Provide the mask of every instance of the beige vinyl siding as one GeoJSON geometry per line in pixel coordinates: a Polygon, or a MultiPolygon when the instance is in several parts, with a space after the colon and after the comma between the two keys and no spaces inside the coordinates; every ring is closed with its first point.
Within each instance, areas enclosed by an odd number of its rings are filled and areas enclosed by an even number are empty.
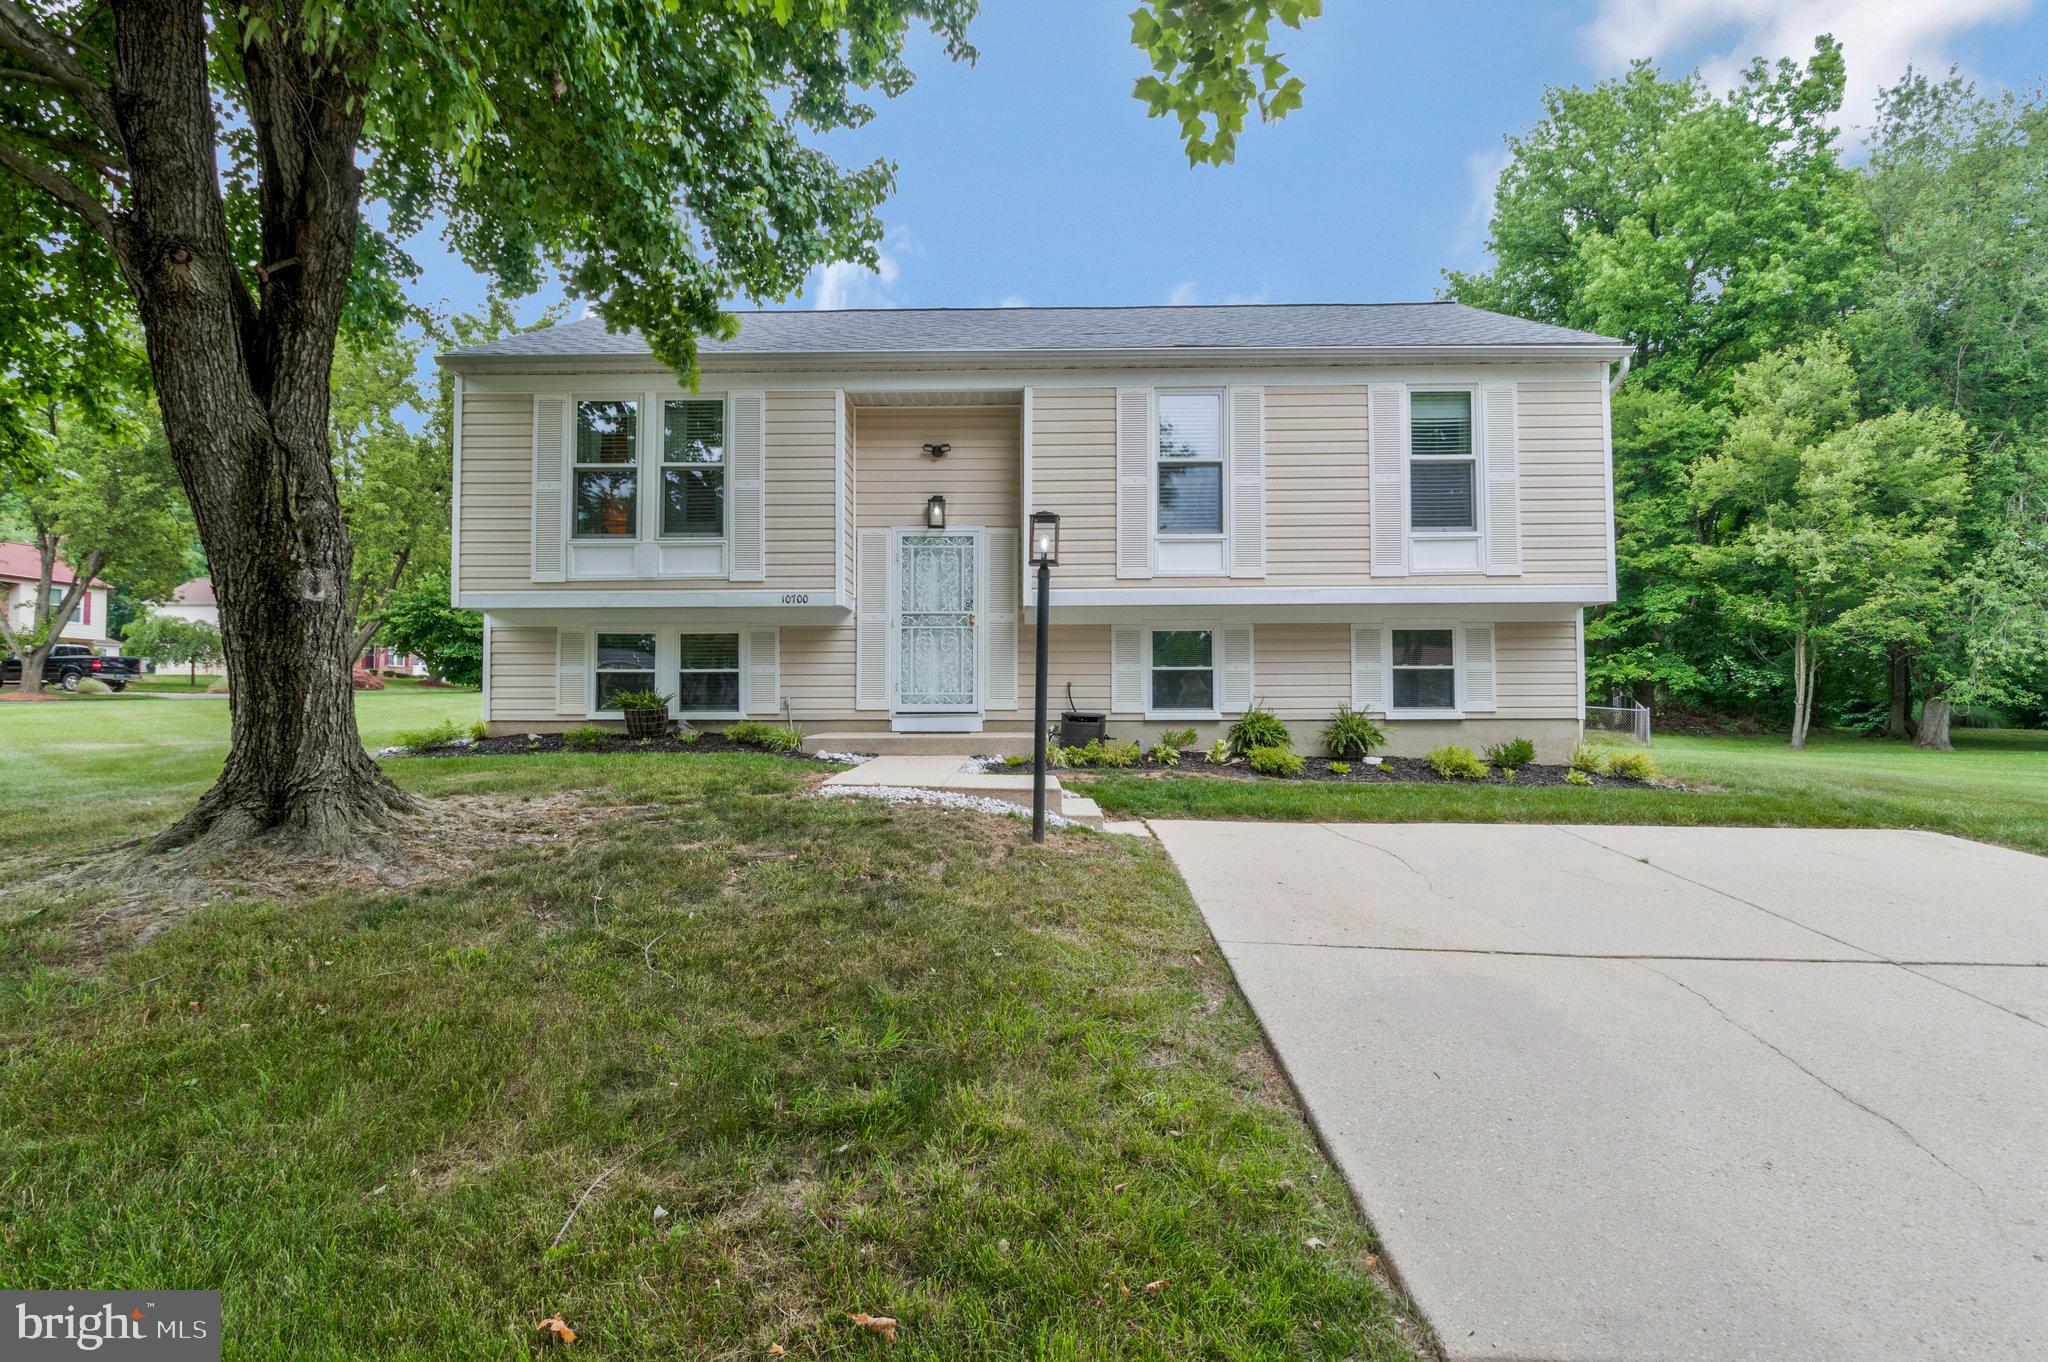
{"type": "Polygon", "coordinates": [[[526,590],[537,585],[530,581],[534,397],[527,395],[465,393],[463,398],[459,533],[460,591],[526,590]]]}
{"type": "Polygon", "coordinates": [[[1574,621],[1500,623],[1495,627],[1497,718],[1578,717],[1582,714],[1576,626],[1574,621]]]}
{"type": "MultiPolygon", "coordinates": [[[[1071,682],[1074,705],[1082,712],[1107,713],[1110,700],[1110,633],[1108,625],[1053,625],[1049,634],[1047,699],[1049,718],[1056,722],[1059,715],[1069,708],[1068,687],[1071,682]]],[[[1015,711],[990,711],[991,718],[1015,719],[1029,726],[1035,707],[1035,622],[1028,614],[1020,621],[1018,673],[1020,703],[1015,711]]]]}
{"type": "MultiPolygon", "coordinates": [[[[459,531],[461,591],[559,591],[727,590],[732,584],[723,578],[655,578],[537,582],[531,581],[533,396],[467,393],[464,397],[459,531]]],[[[767,393],[766,581],[752,589],[830,591],[835,588],[835,393],[828,391],[767,393]]],[[[658,495],[655,486],[645,486],[642,498],[658,495]]],[[[657,428],[651,421],[646,426],[650,440],[657,428]]]]}
{"type": "Polygon", "coordinates": [[[1265,391],[1267,585],[1356,585],[1369,578],[1369,484],[1366,451],[1367,389],[1363,386],[1329,387],[1273,386],[1265,391]]]}
{"type": "Polygon", "coordinates": [[[1115,478],[1115,392],[1110,388],[1061,390],[1040,388],[1033,392],[1032,509],[1052,510],[1061,516],[1060,564],[1056,569],[1055,588],[1112,587],[1136,584],[1117,580],[1115,556],[1116,487],[1115,478]]]}
{"type": "Polygon", "coordinates": [[[923,525],[928,497],[935,494],[946,497],[948,526],[1019,527],[1019,507],[1020,408],[1014,407],[976,407],[871,408],[858,411],[857,441],[861,463],[855,502],[859,528],[923,525]],[[949,443],[952,449],[943,459],[935,459],[921,451],[925,443],[949,443]]]}
{"type": "Polygon", "coordinates": [[[1255,703],[1272,710],[1292,728],[1298,746],[1313,751],[1314,738],[1338,706],[1349,703],[1351,691],[1350,664],[1350,626],[1341,624],[1259,624],[1254,626],[1253,673],[1255,703]]]}
{"type": "Polygon", "coordinates": [[[855,718],[856,628],[851,624],[810,627],[783,626],[780,630],[780,684],[783,697],[790,701],[792,717],[800,727],[814,727],[821,722],[855,718]]]}
{"type": "Polygon", "coordinates": [[[553,722],[559,718],[556,712],[556,628],[494,625],[489,634],[490,660],[490,710],[493,723],[553,722]]]}

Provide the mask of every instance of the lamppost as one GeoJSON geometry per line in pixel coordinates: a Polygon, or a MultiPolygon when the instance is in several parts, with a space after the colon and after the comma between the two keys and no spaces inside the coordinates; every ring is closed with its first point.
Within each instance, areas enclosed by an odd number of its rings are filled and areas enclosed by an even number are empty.
{"type": "Polygon", "coordinates": [[[1037,569],[1036,658],[1035,711],[1033,779],[1033,841],[1043,843],[1045,830],[1046,760],[1047,754],[1047,698],[1049,647],[1049,580],[1051,567],[1056,564],[1059,534],[1059,515],[1048,511],[1036,511],[1030,517],[1029,557],[1037,569]]]}

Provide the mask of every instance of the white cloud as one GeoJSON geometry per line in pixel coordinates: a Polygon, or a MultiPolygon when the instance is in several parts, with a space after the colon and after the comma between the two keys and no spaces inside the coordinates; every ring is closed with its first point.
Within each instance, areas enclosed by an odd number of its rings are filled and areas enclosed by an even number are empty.
{"type": "MultiPolygon", "coordinates": [[[[1176,284],[1169,293],[1166,302],[1168,306],[1188,306],[1202,304],[1202,298],[1197,280],[1189,279],[1176,284]]],[[[1268,303],[1270,299],[1270,286],[1263,286],[1253,293],[1232,292],[1225,295],[1224,305],[1255,305],[1268,303]]]]}
{"type": "Polygon", "coordinates": [[[1464,160],[1468,195],[1465,211],[1451,243],[1451,254],[1458,263],[1477,263],[1484,256],[1497,182],[1513,161],[1513,155],[1504,144],[1490,149],[1469,153],[1464,160]]]}
{"type": "Polygon", "coordinates": [[[1753,57],[1802,59],[1811,53],[1814,35],[1830,32],[1843,46],[1849,77],[1843,119],[1849,126],[1868,126],[1878,90],[1897,81],[1908,65],[1934,73],[1945,72],[1952,62],[1946,40],[1968,29],[2025,17],[2034,0],[1601,0],[1597,16],[1579,32],[1588,49],[1605,65],[1616,67],[1643,56],[1671,66],[1704,48],[1710,50],[1698,63],[1703,76],[1716,88],[1728,88],[1753,57]]]}
{"type": "Polygon", "coordinates": [[[886,308],[894,305],[888,293],[900,276],[901,268],[896,256],[885,249],[878,254],[876,269],[854,262],[838,261],[823,266],[819,273],[815,289],[811,290],[814,308],[821,310],[841,310],[855,308],[886,308]]]}
{"type": "Polygon", "coordinates": [[[1023,308],[1031,306],[1028,298],[1020,294],[1013,293],[1005,296],[997,305],[1002,308],[1023,308]]]}
{"type": "Polygon", "coordinates": [[[1226,295],[1226,305],[1263,305],[1270,301],[1270,286],[1262,286],[1257,292],[1248,294],[1234,293],[1226,295]]]}
{"type": "Polygon", "coordinates": [[[1197,281],[1190,279],[1176,284],[1170,292],[1166,301],[1168,306],[1183,306],[1192,305],[1198,302],[1198,292],[1197,281]]]}

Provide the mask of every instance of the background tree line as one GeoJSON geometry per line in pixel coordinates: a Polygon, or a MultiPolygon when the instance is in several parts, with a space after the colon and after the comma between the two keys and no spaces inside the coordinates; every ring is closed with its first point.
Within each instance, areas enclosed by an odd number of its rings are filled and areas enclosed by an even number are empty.
{"type": "Polygon", "coordinates": [[[1635,346],[1632,373],[1613,404],[1619,599],[1588,622],[1589,693],[1789,722],[1797,746],[1816,717],[1945,746],[1952,707],[2039,724],[2048,692],[2048,117],[2041,94],[1982,96],[1965,82],[1910,73],[1882,95],[1863,164],[1851,165],[1834,128],[1844,88],[1841,50],[1823,37],[1807,63],[1755,63],[1728,95],[1715,95],[1694,76],[1668,80],[1647,63],[1589,89],[1549,89],[1542,122],[1510,143],[1491,218],[1492,269],[1447,275],[1447,295],[1470,304],[1625,338],[1635,346]]]}

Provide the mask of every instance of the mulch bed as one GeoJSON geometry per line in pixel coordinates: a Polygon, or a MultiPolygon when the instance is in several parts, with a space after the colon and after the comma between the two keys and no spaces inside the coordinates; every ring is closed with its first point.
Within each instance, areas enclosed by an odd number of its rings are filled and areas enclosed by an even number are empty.
{"type": "MultiPolygon", "coordinates": [[[[1089,768],[1089,774],[1154,776],[1183,775],[1245,780],[1371,784],[1408,783],[1461,785],[1566,786],[1569,766],[1533,764],[1523,767],[1511,782],[1503,778],[1496,767],[1482,780],[1458,780],[1441,777],[1420,758],[1388,756],[1377,766],[1360,761],[1352,761],[1349,773],[1340,774],[1329,770],[1331,758],[1307,757],[1304,771],[1299,777],[1274,777],[1255,772],[1241,761],[1219,767],[1197,754],[1188,754],[1178,766],[1163,766],[1148,754],[1133,768],[1089,768]]],[[[1654,783],[1594,774],[1588,778],[1594,786],[1643,787],[1654,783]]]]}
{"type": "MultiPolygon", "coordinates": [[[[699,731],[694,742],[685,742],[677,735],[642,740],[630,739],[621,731],[609,733],[603,746],[569,748],[562,733],[514,734],[456,743],[448,743],[402,753],[411,756],[444,757],[495,756],[571,752],[586,754],[638,753],[655,754],[741,752],[763,753],[765,749],[735,743],[718,733],[699,731]]],[[[814,759],[793,753],[773,753],[807,761],[814,759]]]]}

